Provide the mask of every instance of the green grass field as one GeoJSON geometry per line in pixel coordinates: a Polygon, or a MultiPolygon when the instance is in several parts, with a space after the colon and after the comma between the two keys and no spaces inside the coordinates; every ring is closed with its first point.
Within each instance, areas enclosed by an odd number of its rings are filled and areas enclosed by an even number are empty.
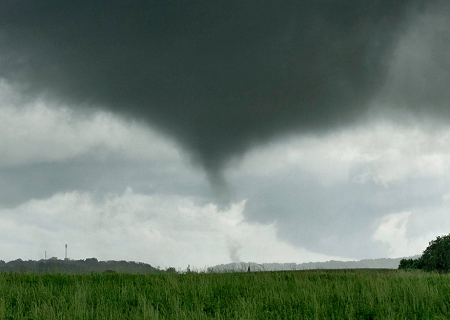
{"type": "Polygon", "coordinates": [[[308,271],[264,272],[216,274],[167,274],[155,275],[99,274],[81,275],[0,273],[0,319],[206,319],[210,318],[225,319],[409,319],[450,319],[450,275],[444,275],[393,270],[316,270],[308,271]]]}

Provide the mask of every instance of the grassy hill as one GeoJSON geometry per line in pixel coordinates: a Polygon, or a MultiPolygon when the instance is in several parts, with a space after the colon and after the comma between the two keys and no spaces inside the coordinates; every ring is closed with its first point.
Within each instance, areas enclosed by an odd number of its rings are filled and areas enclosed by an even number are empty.
{"type": "Polygon", "coordinates": [[[145,275],[120,273],[110,274],[86,274],[82,275],[23,273],[0,273],[0,319],[212,319],[420,319],[450,319],[450,276],[416,271],[359,269],[355,270],[319,270],[240,273],[225,273],[149,274],[145,275]]]}

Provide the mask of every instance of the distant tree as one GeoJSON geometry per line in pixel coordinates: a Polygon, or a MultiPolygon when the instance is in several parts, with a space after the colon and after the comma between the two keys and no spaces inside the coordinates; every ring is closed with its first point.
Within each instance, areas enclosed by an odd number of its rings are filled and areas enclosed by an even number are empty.
{"type": "Polygon", "coordinates": [[[416,269],[422,269],[421,264],[420,258],[416,259],[402,259],[399,264],[399,269],[407,270],[416,269]]]}
{"type": "Polygon", "coordinates": [[[170,273],[174,274],[177,273],[176,269],[173,267],[168,267],[165,271],[166,273],[170,273]]]}

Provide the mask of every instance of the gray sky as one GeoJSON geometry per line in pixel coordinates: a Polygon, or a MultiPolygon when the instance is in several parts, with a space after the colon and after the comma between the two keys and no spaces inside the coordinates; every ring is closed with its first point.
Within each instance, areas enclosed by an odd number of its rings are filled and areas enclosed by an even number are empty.
{"type": "Polygon", "coordinates": [[[450,149],[450,5],[445,1],[384,0],[374,1],[229,1],[221,3],[208,1],[77,1],[75,5],[57,0],[0,2],[0,245],[1,259],[40,259],[45,251],[61,258],[65,242],[69,245],[69,257],[144,261],[156,266],[200,267],[233,261],[296,262],[405,256],[420,253],[435,236],[448,233],[450,197],[449,163],[450,149]]]}

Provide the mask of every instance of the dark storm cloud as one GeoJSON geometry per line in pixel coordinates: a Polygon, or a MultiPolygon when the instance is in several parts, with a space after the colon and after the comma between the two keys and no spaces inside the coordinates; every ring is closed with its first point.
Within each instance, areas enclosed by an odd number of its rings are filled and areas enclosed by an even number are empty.
{"type": "Polygon", "coordinates": [[[131,187],[135,193],[167,195],[176,195],[194,198],[201,205],[210,202],[213,197],[207,183],[200,178],[188,171],[174,173],[169,170],[165,170],[164,166],[154,162],[149,165],[149,161],[141,162],[127,162],[113,159],[108,161],[97,162],[87,157],[80,157],[74,160],[62,162],[40,163],[17,167],[0,168],[0,206],[12,208],[31,199],[46,199],[59,192],[69,192],[75,190],[81,190],[89,192],[101,200],[107,194],[122,194],[126,187],[131,187]]]}
{"type": "Polygon", "coordinates": [[[213,179],[220,179],[220,170],[225,162],[255,144],[277,135],[292,131],[325,130],[354,121],[365,114],[367,104],[383,85],[395,43],[405,27],[405,16],[413,12],[415,0],[236,1],[123,1],[89,0],[70,1],[50,0],[3,0],[0,4],[0,76],[18,85],[31,96],[44,93],[53,100],[76,105],[99,106],[146,121],[178,139],[208,171],[213,179]]]}
{"type": "Polygon", "coordinates": [[[443,120],[448,126],[450,92],[450,1],[433,2],[425,10],[410,17],[406,25],[406,30],[396,46],[394,56],[385,85],[379,94],[384,104],[400,106],[399,110],[403,113],[405,109],[411,111],[417,115],[430,117],[443,120]]]}

